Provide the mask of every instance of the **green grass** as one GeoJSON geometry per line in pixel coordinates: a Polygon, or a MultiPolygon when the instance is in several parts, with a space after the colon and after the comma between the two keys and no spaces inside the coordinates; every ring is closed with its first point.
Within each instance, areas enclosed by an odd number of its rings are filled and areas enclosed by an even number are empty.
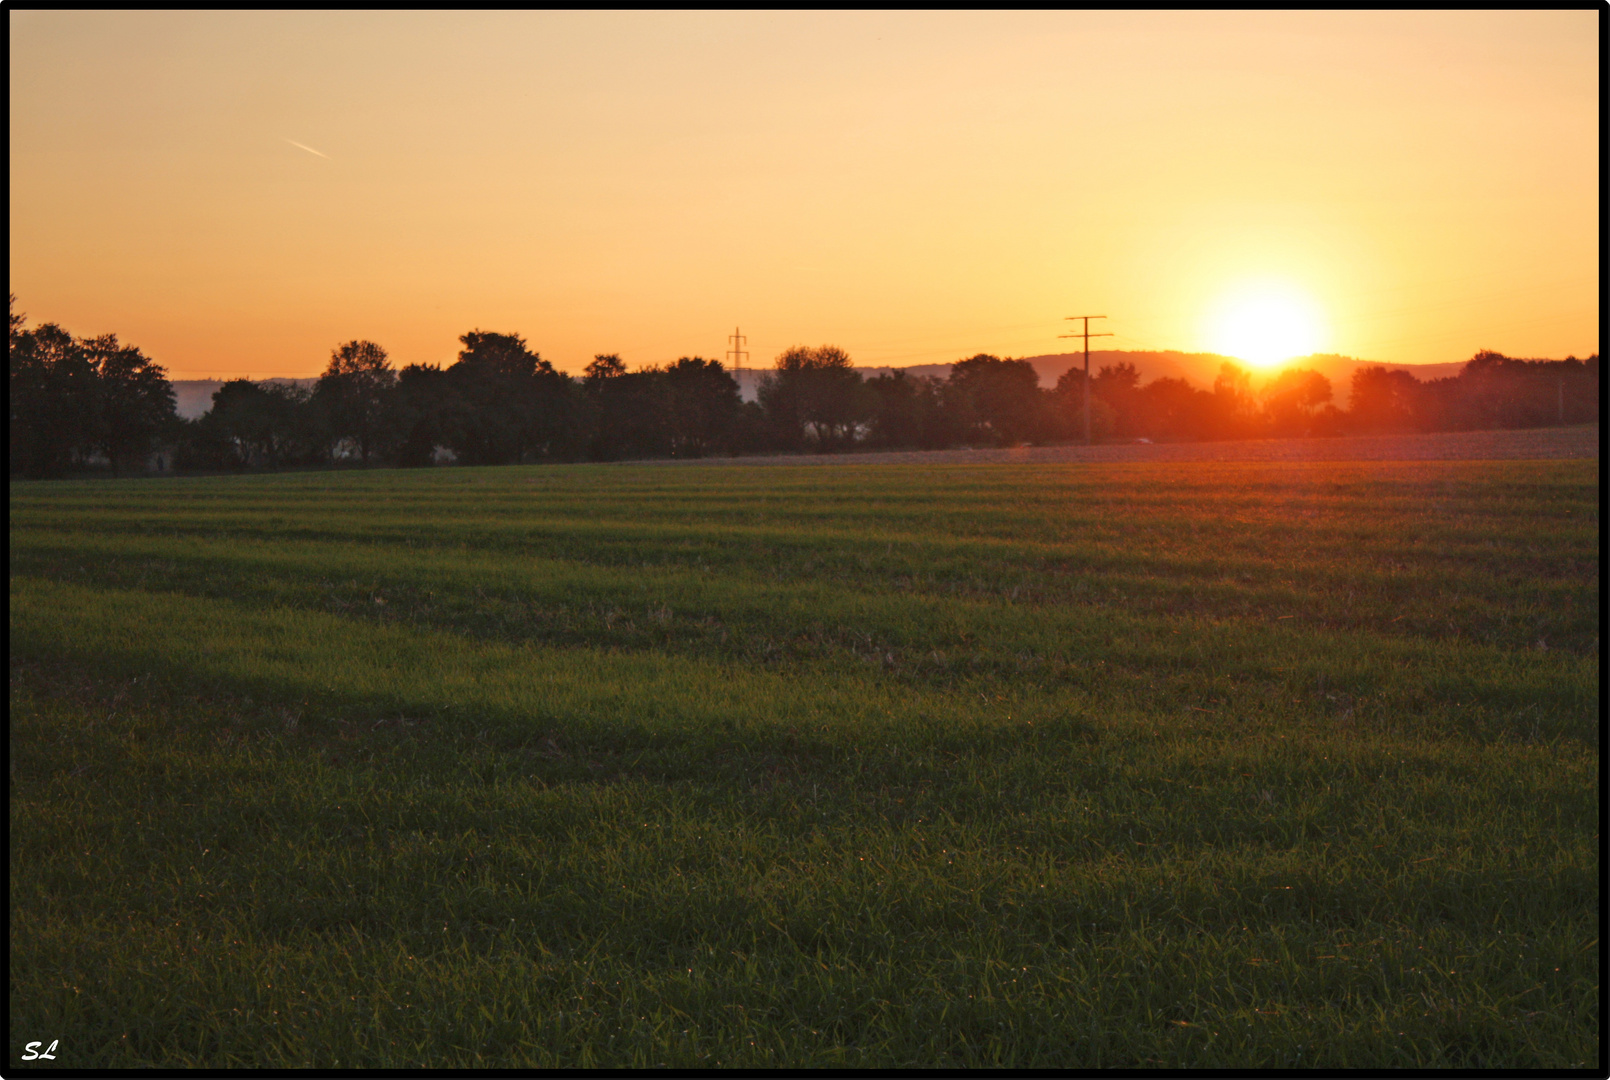
{"type": "Polygon", "coordinates": [[[781,468],[561,467],[11,485],[11,1038],[13,1067],[27,1041],[59,1039],[55,1066],[488,1066],[1599,1067],[1599,464],[1576,462],[781,468]]]}

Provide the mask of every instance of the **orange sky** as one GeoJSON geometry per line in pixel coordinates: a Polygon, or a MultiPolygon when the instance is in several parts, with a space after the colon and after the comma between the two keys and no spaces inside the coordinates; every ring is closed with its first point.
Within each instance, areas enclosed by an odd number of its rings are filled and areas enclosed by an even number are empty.
{"type": "Polygon", "coordinates": [[[1403,364],[1460,361],[1483,347],[1525,357],[1594,353],[1598,341],[1598,18],[1594,12],[1161,13],[135,13],[10,11],[10,288],[32,323],[55,320],[79,335],[114,331],[181,377],[317,375],[340,340],[378,340],[398,363],[451,361],[467,329],[518,332],[561,369],[577,372],[598,352],[619,352],[630,365],[725,353],[725,335],[741,323],[757,366],[793,343],[838,343],[861,365],[942,363],[981,351],[1020,356],[1065,351],[1063,315],[1107,313],[1105,347],[1205,350],[1228,297],[1261,281],[1307,297],[1321,317],[1317,350],[1403,364]]]}

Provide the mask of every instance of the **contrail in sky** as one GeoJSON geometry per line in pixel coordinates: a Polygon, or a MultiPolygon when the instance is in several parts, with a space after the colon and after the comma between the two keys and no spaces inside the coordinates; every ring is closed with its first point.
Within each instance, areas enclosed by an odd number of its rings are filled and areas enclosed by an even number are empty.
{"type": "Polygon", "coordinates": [[[329,160],[329,156],[310,147],[290,139],[285,139],[285,141],[291,145],[325,159],[329,160]]]}

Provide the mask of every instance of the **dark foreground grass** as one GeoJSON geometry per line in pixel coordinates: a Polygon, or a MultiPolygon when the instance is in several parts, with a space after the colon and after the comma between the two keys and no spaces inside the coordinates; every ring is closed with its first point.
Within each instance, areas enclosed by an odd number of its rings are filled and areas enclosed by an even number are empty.
{"type": "Polygon", "coordinates": [[[614,467],[363,473],[11,486],[11,1049],[58,1039],[57,1066],[506,1066],[1599,1067],[1598,466],[1596,462],[668,470],[614,467]]]}

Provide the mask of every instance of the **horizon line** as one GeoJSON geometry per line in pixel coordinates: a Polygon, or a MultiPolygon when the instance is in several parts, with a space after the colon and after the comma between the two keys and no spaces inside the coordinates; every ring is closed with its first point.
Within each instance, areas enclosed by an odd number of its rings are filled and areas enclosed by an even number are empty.
{"type": "MultiPolygon", "coordinates": [[[[1394,362],[1366,359],[1339,353],[1312,353],[1269,364],[1257,364],[1233,355],[1204,351],[1199,352],[1179,349],[1110,349],[1090,351],[1092,356],[1102,353],[1164,354],[1171,353],[1188,356],[1211,357],[1235,362],[1256,373],[1316,358],[1334,359],[1364,364],[1372,364],[1392,369],[1469,363],[1469,359],[1445,361],[1416,361],[1394,362]]],[[[242,379],[254,382],[278,380],[317,380],[322,374],[296,375],[269,375],[258,377],[246,375],[191,375],[182,377],[176,373],[169,373],[169,381],[203,382],[208,381],[225,382],[242,379]]],[[[901,364],[853,363],[851,369],[864,370],[887,369],[898,370],[916,367],[952,367],[961,360],[901,364]]],[[[1002,356],[1003,360],[1030,360],[1064,356],[1083,357],[1083,350],[1061,353],[1044,353],[1018,357],[1002,356]]],[[[769,366],[746,365],[742,371],[768,373],[774,370],[769,366]]],[[[976,353],[972,355],[996,355],[987,353],[976,353]]],[[[727,367],[730,372],[739,369],[727,367]]]]}

